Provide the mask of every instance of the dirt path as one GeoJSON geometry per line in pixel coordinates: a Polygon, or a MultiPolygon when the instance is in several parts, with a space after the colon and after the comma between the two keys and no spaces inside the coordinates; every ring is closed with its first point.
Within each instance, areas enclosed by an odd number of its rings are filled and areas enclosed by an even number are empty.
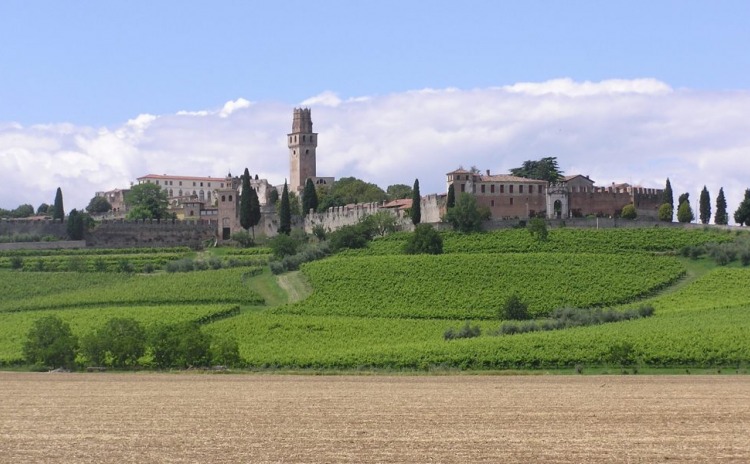
{"type": "Polygon", "coordinates": [[[303,279],[299,271],[282,274],[277,277],[277,282],[280,288],[286,292],[288,296],[287,303],[293,303],[301,300],[307,297],[311,292],[309,287],[303,279]]]}
{"type": "Polygon", "coordinates": [[[202,375],[140,373],[136,374],[36,374],[0,372],[0,449],[3,462],[353,462],[543,462],[547,463],[638,462],[750,462],[750,376],[451,376],[441,377],[202,375]]]}

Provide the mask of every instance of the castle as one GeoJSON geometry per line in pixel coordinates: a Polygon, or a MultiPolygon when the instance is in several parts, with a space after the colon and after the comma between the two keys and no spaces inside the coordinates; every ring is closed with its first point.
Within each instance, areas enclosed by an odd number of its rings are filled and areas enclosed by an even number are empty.
{"type": "MultiPolygon", "coordinates": [[[[659,189],[636,187],[626,184],[616,184],[606,187],[597,187],[588,176],[580,175],[566,176],[556,183],[502,174],[491,174],[488,169],[484,175],[475,170],[457,169],[446,174],[448,189],[452,185],[456,195],[467,191],[475,196],[478,204],[488,208],[493,219],[524,219],[532,217],[563,218],[593,216],[618,217],[624,205],[633,204],[641,217],[656,217],[658,208],[662,202],[663,191],[659,189]]],[[[171,211],[181,220],[193,220],[215,225],[217,239],[228,240],[234,232],[242,230],[239,219],[241,178],[230,173],[225,178],[149,174],[137,179],[138,183],[152,183],[161,187],[167,195],[171,211]]],[[[333,185],[334,177],[317,177],[317,156],[318,134],[314,132],[310,108],[294,108],[292,130],[287,136],[290,164],[289,191],[301,195],[308,178],[318,185],[333,185]]],[[[355,222],[367,215],[382,211],[395,215],[404,228],[412,227],[405,212],[411,205],[411,199],[385,204],[350,205],[332,208],[325,212],[308,214],[300,225],[310,232],[313,227],[321,225],[330,231],[355,222]]],[[[275,207],[271,203],[272,194],[280,192],[282,186],[273,186],[257,176],[250,179],[251,187],[257,192],[261,208],[262,218],[255,230],[270,237],[277,233],[278,219],[275,207]]],[[[421,202],[423,222],[439,223],[446,207],[446,194],[434,194],[423,197],[421,202]]],[[[109,200],[113,207],[112,216],[124,217],[128,211],[123,199],[128,190],[116,189],[108,192],[96,192],[109,200]]]]}

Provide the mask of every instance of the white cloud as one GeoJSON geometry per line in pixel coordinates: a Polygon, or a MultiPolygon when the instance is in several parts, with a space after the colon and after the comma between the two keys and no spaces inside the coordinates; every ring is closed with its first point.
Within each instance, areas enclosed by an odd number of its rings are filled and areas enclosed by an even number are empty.
{"type": "MultiPolygon", "coordinates": [[[[750,94],[746,92],[708,92],[671,89],[667,84],[651,79],[575,82],[567,78],[550,81],[481,89],[426,89],[381,96],[360,97],[343,100],[331,91],[304,100],[303,105],[312,107],[315,132],[319,132],[318,175],[356,176],[383,186],[396,183],[410,184],[419,177],[423,193],[445,191],[445,173],[462,164],[503,173],[527,160],[556,155],[565,172],[589,174],[600,186],[617,181],[661,188],[669,176],[677,194],[688,191],[695,200],[705,183],[714,198],[723,185],[732,215],[750,181],[750,94]]],[[[1,207],[13,208],[22,203],[51,203],[57,185],[63,188],[67,209],[85,206],[95,191],[126,187],[138,177],[149,173],[218,176],[240,173],[245,167],[276,184],[288,177],[288,157],[285,136],[291,129],[292,107],[270,102],[251,103],[240,97],[218,109],[181,112],[171,115],[139,115],[117,128],[78,127],[68,124],[23,127],[13,123],[0,123],[0,171],[10,173],[0,185],[1,207]]]]}

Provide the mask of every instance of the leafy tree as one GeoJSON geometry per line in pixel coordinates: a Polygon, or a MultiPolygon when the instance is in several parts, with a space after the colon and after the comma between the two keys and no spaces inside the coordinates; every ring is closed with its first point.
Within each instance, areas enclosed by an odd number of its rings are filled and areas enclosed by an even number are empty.
{"type": "Polygon", "coordinates": [[[637,212],[635,207],[633,204],[629,204],[624,206],[621,213],[621,217],[624,219],[629,219],[631,220],[636,218],[637,216],[637,212]]]}
{"type": "Polygon", "coordinates": [[[329,242],[331,249],[335,252],[348,248],[351,249],[365,248],[376,232],[370,216],[363,218],[358,224],[344,226],[330,234],[329,242]]]}
{"type": "Polygon", "coordinates": [[[421,196],[419,187],[419,183],[418,179],[415,179],[414,184],[412,191],[412,205],[410,211],[410,217],[414,225],[420,224],[421,220],[421,196]]]}
{"type": "Polygon", "coordinates": [[[53,209],[53,220],[60,220],[60,222],[63,222],[65,215],[63,203],[63,197],[62,192],[60,187],[58,187],[56,193],[53,209]]]}
{"type": "Polygon", "coordinates": [[[716,213],[714,219],[715,224],[720,225],[727,225],[728,222],[727,205],[724,193],[722,187],[719,192],[716,202],[716,213]]]}
{"type": "Polygon", "coordinates": [[[316,190],[312,179],[308,178],[305,185],[302,197],[302,216],[306,216],[310,210],[317,211],[318,205],[318,199],[316,190]]]}
{"type": "Polygon", "coordinates": [[[295,192],[291,191],[289,193],[290,215],[293,216],[299,217],[302,215],[301,210],[301,204],[300,200],[298,196],[295,192]]]}
{"type": "Polygon", "coordinates": [[[105,213],[111,211],[112,206],[106,198],[102,196],[95,195],[90,201],[87,207],[86,206],[86,211],[91,214],[100,214],[105,213]]]}
{"type": "Polygon", "coordinates": [[[280,259],[286,256],[294,255],[300,247],[300,243],[289,235],[281,233],[270,239],[268,243],[272,251],[273,256],[278,259],[280,259]]]}
{"type": "Polygon", "coordinates": [[[412,194],[412,188],[407,185],[403,184],[394,184],[387,187],[386,192],[388,200],[392,200],[403,199],[411,198],[412,194]]]}
{"type": "Polygon", "coordinates": [[[71,240],[82,240],[83,238],[85,226],[85,219],[83,214],[78,212],[75,208],[69,214],[66,230],[68,235],[71,240]]]}
{"type": "Polygon", "coordinates": [[[736,223],[741,226],[746,225],[750,225],[750,189],[746,189],[743,201],[740,204],[738,208],[734,214],[734,218],[736,223]]]}
{"type": "Polygon", "coordinates": [[[209,365],[211,359],[210,355],[211,337],[200,330],[200,326],[195,321],[174,325],[158,325],[151,333],[149,339],[150,350],[155,364],[160,368],[168,368],[172,367],[181,368],[209,365]]]}
{"type": "Polygon", "coordinates": [[[659,207],[658,212],[658,217],[660,221],[667,222],[672,222],[673,218],[673,206],[668,203],[664,203],[659,207]]]}
{"type": "Polygon", "coordinates": [[[673,192],[669,178],[667,178],[665,188],[663,192],[663,198],[662,203],[670,205],[671,211],[671,216],[667,219],[662,219],[660,215],[660,220],[667,222],[672,222],[674,215],[674,203],[673,192]]]}
{"type": "Polygon", "coordinates": [[[562,177],[563,173],[559,168],[556,157],[546,157],[537,161],[529,160],[525,161],[521,167],[511,169],[510,174],[515,176],[534,179],[545,180],[548,182],[557,182],[562,177]]]}
{"type": "Polygon", "coordinates": [[[27,218],[34,215],[35,210],[32,205],[28,204],[22,204],[17,207],[12,213],[11,215],[16,218],[27,218]]]}
{"type": "Polygon", "coordinates": [[[539,241],[546,241],[548,238],[548,231],[546,223],[543,218],[533,218],[528,221],[527,228],[531,235],[535,237],[539,241]]]}
{"type": "Polygon", "coordinates": [[[684,223],[689,223],[693,221],[695,217],[689,202],[689,194],[685,193],[680,196],[680,202],[677,215],[679,222],[684,223]]]}
{"type": "Polygon", "coordinates": [[[324,211],[331,207],[342,206],[349,204],[355,204],[370,203],[374,202],[381,203],[388,198],[387,194],[378,186],[353,177],[345,177],[338,180],[329,188],[322,188],[318,193],[318,211],[324,211]]]}
{"type": "Polygon", "coordinates": [[[443,240],[439,233],[429,224],[417,224],[414,231],[408,238],[404,246],[404,252],[407,254],[442,254],[443,250],[443,240]]]}
{"type": "Polygon", "coordinates": [[[250,176],[248,168],[246,167],[242,176],[241,179],[240,210],[240,226],[247,231],[249,231],[251,225],[251,221],[250,217],[251,213],[251,191],[254,191],[250,184],[250,176]]]}
{"type": "Polygon", "coordinates": [[[528,309],[528,305],[520,299],[519,295],[513,294],[507,298],[502,307],[500,313],[501,319],[508,320],[527,320],[531,318],[528,309]]]}
{"type": "Polygon", "coordinates": [[[57,316],[45,316],[35,321],[28,333],[27,338],[23,345],[23,355],[28,363],[37,364],[53,367],[72,367],[78,343],[77,338],[73,334],[68,323],[64,322],[57,316]]]}
{"type": "Polygon", "coordinates": [[[254,238],[250,234],[245,231],[239,231],[231,234],[231,239],[237,243],[240,247],[245,248],[252,247],[255,243],[254,238]]]}
{"type": "Polygon", "coordinates": [[[279,226],[278,230],[279,234],[284,234],[288,235],[291,230],[291,214],[289,196],[287,182],[285,181],[281,197],[279,211],[279,226]]]}
{"type": "Polygon", "coordinates": [[[710,222],[711,214],[711,207],[710,196],[708,191],[705,185],[700,195],[699,204],[699,212],[700,220],[702,224],[707,224],[710,222]]]}
{"type": "Polygon", "coordinates": [[[145,330],[137,320],[130,318],[112,318],[106,322],[104,326],[84,337],[81,344],[83,353],[93,365],[107,365],[117,368],[134,367],[137,363],[139,358],[144,355],[147,341],[147,335],[145,330]]]}
{"type": "Polygon", "coordinates": [[[241,359],[239,351],[239,346],[235,337],[227,337],[225,338],[215,339],[210,347],[211,357],[213,364],[231,367],[239,366],[241,363],[241,359]]]}
{"type": "Polygon", "coordinates": [[[250,203],[250,226],[252,230],[253,235],[253,239],[255,238],[254,227],[259,224],[261,217],[261,212],[259,200],[257,193],[255,189],[251,188],[250,203]]]}
{"type": "Polygon", "coordinates": [[[142,183],[132,187],[125,197],[125,202],[129,208],[127,218],[136,220],[147,219],[155,219],[159,220],[167,218],[168,201],[167,194],[160,186],[152,183],[142,183]]]}
{"type": "Polygon", "coordinates": [[[455,191],[454,184],[450,184],[449,189],[448,187],[447,200],[446,205],[447,209],[453,208],[455,205],[455,191]]]}
{"type": "Polygon", "coordinates": [[[388,211],[379,211],[367,217],[366,220],[370,221],[377,235],[382,237],[396,231],[397,227],[397,218],[388,211]]]}
{"type": "Polygon", "coordinates": [[[38,215],[44,215],[49,214],[50,210],[50,205],[46,203],[41,203],[43,204],[40,204],[36,211],[37,216],[38,215]]]}
{"type": "Polygon", "coordinates": [[[278,202],[279,198],[279,193],[277,189],[275,188],[270,188],[267,193],[267,203],[271,205],[275,205],[278,202]]]}
{"type": "Polygon", "coordinates": [[[465,233],[478,232],[482,230],[482,221],[489,219],[490,213],[488,209],[478,206],[475,197],[467,192],[464,192],[459,195],[455,206],[447,211],[444,220],[452,225],[455,230],[465,233]]]}
{"type": "Polygon", "coordinates": [[[682,193],[678,198],[678,206],[684,202],[689,200],[689,193],[682,193]]]}

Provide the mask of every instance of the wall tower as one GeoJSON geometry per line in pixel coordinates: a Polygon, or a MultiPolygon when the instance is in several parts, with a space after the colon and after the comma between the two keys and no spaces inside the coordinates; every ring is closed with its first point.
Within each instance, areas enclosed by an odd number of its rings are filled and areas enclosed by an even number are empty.
{"type": "Polygon", "coordinates": [[[288,143],[290,159],[290,175],[289,190],[297,192],[302,191],[307,179],[316,177],[316,158],[317,138],[318,134],[313,132],[311,116],[311,110],[308,108],[294,108],[292,130],[288,137],[288,143]]]}

